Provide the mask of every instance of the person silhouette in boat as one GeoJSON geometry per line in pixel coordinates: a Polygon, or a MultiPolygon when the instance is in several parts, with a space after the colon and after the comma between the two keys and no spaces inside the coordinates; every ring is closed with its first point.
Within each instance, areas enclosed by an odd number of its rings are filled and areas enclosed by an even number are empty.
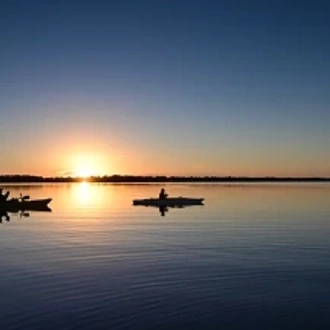
{"type": "Polygon", "coordinates": [[[3,188],[0,188],[0,203],[2,202],[6,202],[10,193],[8,190],[4,195],[3,192],[3,188]]]}
{"type": "Polygon", "coordinates": [[[168,194],[166,193],[164,188],[162,188],[159,194],[159,199],[166,199],[168,196],[168,194]]]}

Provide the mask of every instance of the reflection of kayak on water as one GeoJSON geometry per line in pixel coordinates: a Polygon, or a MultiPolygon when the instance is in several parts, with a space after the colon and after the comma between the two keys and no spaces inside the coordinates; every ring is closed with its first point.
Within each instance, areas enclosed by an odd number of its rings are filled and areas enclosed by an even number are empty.
{"type": "Polygon", "coordinates": [[[179,196],[181,197],[169,197],[161,199],[158,198],[140,199],[133,200],[133,205],[153,206],[160,207],[180,207],[196,205],[203,205],[204,198],[187,198],[183,197],[179,196]]]}
{"type": "Polygon", "coordinates": [[[0,222],[1,224],[3,217],[6,221],[10,221],[10,217],[7,213],[19,213],[21,217],[25,217],[29,216],[29,211],[51,212],[51,209],[47,205],[53,200],[50,198],[33,200],[29,200],[29,196],[24,196],[26,197],[14,198],[0,203],[0,222]]]}

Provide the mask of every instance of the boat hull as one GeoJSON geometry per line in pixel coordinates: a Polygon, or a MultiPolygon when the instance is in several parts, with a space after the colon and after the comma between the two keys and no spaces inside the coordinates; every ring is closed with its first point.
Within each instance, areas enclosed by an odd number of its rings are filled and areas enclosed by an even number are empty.
{"type": "Polygon", "coordinates": [[[52,200],[51,198],[34,200],[22,200],[14,198],[9,200],[4,203],[0,204],[0,209],[3,210],[10,212],[27,211],[48,211],[50,210],[48,206],[48,205],[52,200]]]}
{"type": "Polygon", "coordinates": [[[133,200],[133,205],[153,206],[162,207],[180,207],[194,205],[203,205],[204,198],[193,198],[175,197],[171,197],[173,198],[157,199],[159,198],[139,199],[133,200]]]}

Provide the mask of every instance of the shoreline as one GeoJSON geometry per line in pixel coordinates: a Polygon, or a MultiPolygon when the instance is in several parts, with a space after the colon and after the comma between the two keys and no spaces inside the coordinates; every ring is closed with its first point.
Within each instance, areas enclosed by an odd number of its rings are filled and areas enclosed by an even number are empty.
{"type": "Polygon", "coordinates": [[[226,176],[222,177],[214,176],[145,176],[123,175],[102,176],[82,177],[48,177],[29,175],[0,175],[0,183],[62,183],[79,182],[83,181],[99,183],[195,183],[232,183],[239,182],[237,183],[254,182],[330,182],[330,177],[242,177],[226,176]]]}

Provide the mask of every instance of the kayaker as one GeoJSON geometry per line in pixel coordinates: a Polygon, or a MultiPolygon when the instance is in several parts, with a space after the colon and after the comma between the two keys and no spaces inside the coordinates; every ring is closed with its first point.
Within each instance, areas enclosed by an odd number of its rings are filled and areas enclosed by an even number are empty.
{"type": "Polygon", "coordinates": [[[168,195],[165,191],[165,190],[166,189],[162,188],[159,194],[159,199],[166,199],[168,195]]]}
{"type": "Polygon", "coordinates": [[[0,202],[6,202],[10,193],[8,190],[4,195],[3,192],[3,188],[0,188],[0,202]]]}

